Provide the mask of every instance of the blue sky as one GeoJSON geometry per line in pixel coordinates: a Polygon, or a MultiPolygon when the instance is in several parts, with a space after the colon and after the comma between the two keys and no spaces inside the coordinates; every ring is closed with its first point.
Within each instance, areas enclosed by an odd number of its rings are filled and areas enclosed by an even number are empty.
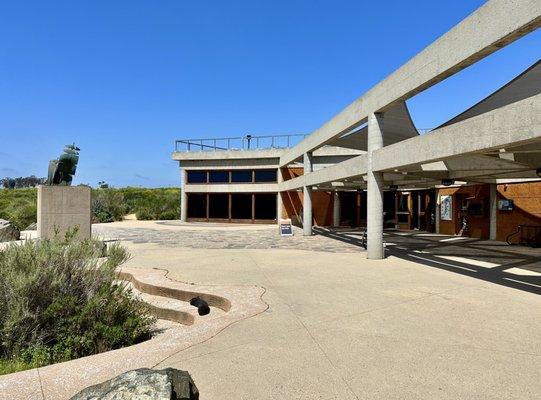
{"type": "MultiPolygon", "coordinates": [[[[180,181],[177,166],[170,158],[174,139],[260,134],[310,133],[481,5],[483,1],[388,1],[384,2],[334,1],[112,1],[36,1],[4,2],[0,14],[0,176],[46,175],[48,159],[57,157],[65,144],[74,142],[82,149],[78,172],[74,183],[96,183],[103,179],[115,186],[175,186],[180,181]]],[[[511,79],[538,59],[541,46],[541,32],[535,32],[409,101],[413,119],[419,128],[434,127],[467,108],[511,79]]]]}

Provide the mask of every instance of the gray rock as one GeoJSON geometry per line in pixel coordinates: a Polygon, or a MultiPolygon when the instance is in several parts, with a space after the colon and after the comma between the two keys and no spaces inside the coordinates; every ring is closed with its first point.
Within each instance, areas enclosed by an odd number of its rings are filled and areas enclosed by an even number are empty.
{"type": "Polygon", "coordinates": [[[16,227],[11,224],[11,222],[3,219],[0,219],[0,242],[12,241],[21,239],[20,238],[20,231],[16,227]]]}
{"type": "Polygon", "coordinates": [[[191,377],[188,372],[170,368],[159,370],[154,370],[145,368],[125,372],[112,379],[97,385],[91,386],[83,390],[69,400],[172,400],[199,400],[199,393],[191,377]]]}
{"type": "Polygon", "coordinates": [[[37,230],[37,224],[38,223],[35,222],[31,223],[31,224],[27,226],[25,230],[31,230],[29,231],[36,230],[37,230]]]}

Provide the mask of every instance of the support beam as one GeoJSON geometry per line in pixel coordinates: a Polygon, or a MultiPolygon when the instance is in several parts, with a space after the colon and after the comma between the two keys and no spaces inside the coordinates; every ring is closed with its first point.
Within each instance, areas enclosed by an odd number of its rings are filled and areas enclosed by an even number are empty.
{"type": "MultiPolygon", "coordinates": [[[[303,186],[303,236],[312,236],[312,221],[313,217],[312,208],[312,186],[303,186]]],[[[313,166],[312,161],[312,153],[304,153],[304,175],[311,174],[313,166]]]]}
{"type": "MultiPolygon", "coordinates": [[[[278,189],[277,196],[277,201],[276,216],[277,223],[279,226],[280,222],[281,217],[282,219],[283,207],[283,203],[281,193],[278,189]]],[[[277,174],[277,179],[278,187],[280,184],[283,180],[282,169],[278,167],[277,174]]]]}
{"type": "Polygon", "coordinates": [[[360,155],[353,157],[347,160],[320,170],[285,181],[279,184],[279,190],[286,191],[294,190],[306,186],[314,186],[343,180],[344,179],[351,179],[366,174],[366,163],[367,157],[364,153],[360,155]]]}
{"type": "Polygon", "coordinates": [[[280,158],[280,165],[284,166],[298,159],[306,152],[313,151],[363,123],[371,111],[386,111],[394,102],[406,100],[467,67],[514,41],[537,29],[541,24],[541,2],[537,0],[508,1],[502,0],[493,0],[486,3],[387,77],[294,147],[285,152],[280,158]]]}
{"type": "Polygon", "coordinates": [[[541,94],[528,98],[449,126],[443,127],[420,136],[387,146],[377,151],[374,160],[374,169],[378,171],[387,171],[440,161],[445,161],[454,157],[467,155],[471,153],[492,151],[511,146],[524,145],[541,140],[541,94]]]}
{"type": "Polygon", "coordinates": [[[185,185],[186,185],[187,176],[186,172],[184,168],[180,168],[181,176],[181,187],[180,210],[180,219],[183,224],[187,221],[187,217],[188,197],[186,191],[185,185]]]}
{"type": "Polygon", "coordinates": [[[490,184],[490,220],[490,232],[489,236],[490,240],[496,240],[497,234],[497,184],[490,184]]]}
{"type": "Polygon", "coordinates": [[[378,113],[373,113],[369,115],[368,124],[368,144],[367,203],[367,259],[384,259],[383,236],[383,173],[374,171],[373,168],[373,152],[383,147],[383,115],[378,113]]]}
{"type": "Polygon", "coordinates": [[[334,192],[333,190],[333,226],[338,227],[336,226],[340,226],[341,214],[341,206],[339,193],[336,189],[334,192]]]}

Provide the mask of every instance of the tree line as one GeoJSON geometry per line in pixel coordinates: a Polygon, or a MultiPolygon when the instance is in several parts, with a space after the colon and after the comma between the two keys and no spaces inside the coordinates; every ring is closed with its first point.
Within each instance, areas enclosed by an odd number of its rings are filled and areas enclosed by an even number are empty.
{"type": "Polygon", "coordinates": [[[10,178],[8,177],[0,179],[0,183],[3,188],[8,189],[28,188],[37,186],[44,183],[46,180],[46,178],[39,178],[33,175],[28,177],[24,177],[10,178]]]}

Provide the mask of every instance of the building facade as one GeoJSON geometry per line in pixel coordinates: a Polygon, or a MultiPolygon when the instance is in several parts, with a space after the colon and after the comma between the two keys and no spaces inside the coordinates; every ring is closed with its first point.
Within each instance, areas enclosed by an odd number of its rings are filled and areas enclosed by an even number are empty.
{"type": "Polygon", "coordinates": [[[541,176],[541,64],[539,60],[514,79],[478,103],[428,132],[418,130],[410,117],[406,102],[414,96],[541,27],[541,2],[534,0],[515,2],[490,0],[383,80],[379,82],[310,135],[294,138],[286,136],[231,138],[176,142],[188,148],[177,148],[172,157],[180,162],[182,174],[182,220],[271,222],[285,216],[302,225],[305,236],[312,234],[312,224],[367,226],[367,258],[383,259],[383,228],[388,227],[423,230],[493,239],[526,240],[537,235],[540,201],[537,181],[541,176]],[[518,226],[523,227],[521,235],[509,236],[518,226]]]}

